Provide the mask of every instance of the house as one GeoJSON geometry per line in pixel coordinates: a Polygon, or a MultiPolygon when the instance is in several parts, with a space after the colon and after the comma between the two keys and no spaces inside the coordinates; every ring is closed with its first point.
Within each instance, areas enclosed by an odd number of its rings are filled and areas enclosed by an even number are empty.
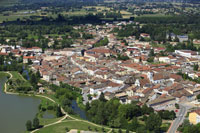
{"type": "Polygon", "coordinates": [[[179,42],[183,42],[188,41],[188,35],[177,35],[177,37],[179,40],[179,42]]]}
{"type": "Polygon", "coordinates": [[[118,92],[120,93],[116,93],[115,96],[115,97],[119,99],[122,104],[127,102],[127,99],[128,95],[124,92],[118,92]]]}
{"type": "Polygon", "coordinates": [[[150,35],[146,33],[142,33],[139,35],[143,38],[150,38],[150,35]]]}
{"type": "Polygon", "coordinates": [[[193,98],[194,95],[190,93],[190,92],[185,89],[184,89],[177,91],[172,94],[172,96],[176,97],[179,101],[189,101],[193,100],[194,96],[193,98]]]}
{"type": "Polygon", "coordinates": [[[158,47],[156,48],[154,48],[154,53],[160,53],[162,50],[163,52],[167,49],[166,48],[158,47]]]}
{"type": "Polygon", "coordinates": [[[198,52],[189,50],[175,50],[175,53],[178,55],[189,58],[200,58],[200,55],[199,57],[198,52]]]}
{"type": "Polygon", "coordinates": [[[23,63],[26,63],[24,64],[28,63],[29,60],[34,60],[36,58],[33,56],[24,56],[23,59],[23,63]]]}
{"type": "Polygon", "coordinates": [[[42,95],[45,91],[46,90],[42,87],[39,88],[39,93],[42,93],[42,95]]]}
{"type": "Polygon", "coordinates": [[[200,121],[200,109],[197,109],[189,113],[189,122],[195,125],[199,123],[200,121]]]}
{"type": "Polygon", "coordinates": [[[42,48],[37,47],[27,48],[22,48],[24,47],[20,48],[20,51],[23,53],[33,52],[34,53],[42,53],[42,48]]]}
{"type": "Polygon", "coordinates": [[[171,34],[167,34],[166,37],[168,40],[171,36],[171,38],[173,41],[176,37],[177,36],[173,33],[169,33],[171,34]]]}
{"type": "Polygon", "coordinates": [[[105,92],[104,95],[105,99],[108,100],[112,100],[110,99],[114,98],[115,94],[114,96],[114,93],[109,92],[105,92]]]}
{"type": "Polygon", "coordinates": [[[151,83],[157,84],[164,83],[162,82],[167,81],[165,80],[170,78],[169,77],[167,73],[155,73],[149,72],[148,71],[147,76],[151,83]]]}
{"type": "Polygon", "coordinates": [[[150,107],[154,108],[154,110],[161,110],[166,109],[170,107],[173,107],[174,106],[176,102],[176,98],[171,96],[169,96],[165,94],[161,95],[158,99],[157,97],[156,99],[149,102],[147,102],[147,105],[150,107]]]}

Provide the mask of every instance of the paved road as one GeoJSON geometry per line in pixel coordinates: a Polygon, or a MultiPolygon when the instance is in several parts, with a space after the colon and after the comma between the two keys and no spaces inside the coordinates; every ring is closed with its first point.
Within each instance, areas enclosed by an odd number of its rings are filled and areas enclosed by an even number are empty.
{"type": "Polygon", "coordinates": [[[189,107],[182,105],[179,104],[180,109],[178,113],[177,118],[175,119],[170,127],[170,130],[169,128],[168,133],[175,133],[177,130],[180,124],[182,124],[182,123],[185,118],[185,116],[187,112],[190,107],[189,107]]]}

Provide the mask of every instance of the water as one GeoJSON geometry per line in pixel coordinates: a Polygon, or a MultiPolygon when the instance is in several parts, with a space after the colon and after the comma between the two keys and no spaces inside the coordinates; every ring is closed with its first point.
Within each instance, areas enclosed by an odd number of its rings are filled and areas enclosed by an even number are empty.
{"type": "Polygon", "coordinates": [[[80,109],[78,106],[77,102],[74,100],[72,100],[72,107],[73,111],[77,114],[83,119],[88,120],[84,110],[80,109]]]}
{"type": "Polygon", "coordinates": [[[23,73],[25,73],[28,81],[29,79],[30,81],[30,77],[28,71],[28,69],[27,71],[23,65],[22,70],[23,68],[23,73]]]}
{"type": "Polygon", "coordinates": [[[25,125],[28,119],[32,121],[38,111],[38,106],[40,103],[40,99],[32,97],[21,96],[15,95],[10,95],[3,93],[2,87],[6,80],[6,78],[1,78],[0,81],[0,133],[23,133],[26,129],[25,125]]]}
{"type": "Polygon", "coordinates": [[[52,113],[48,111],[45,111],[43,115],[43,118],[47,119],[51,119],[55,118],[55,115],[52,113]]]}

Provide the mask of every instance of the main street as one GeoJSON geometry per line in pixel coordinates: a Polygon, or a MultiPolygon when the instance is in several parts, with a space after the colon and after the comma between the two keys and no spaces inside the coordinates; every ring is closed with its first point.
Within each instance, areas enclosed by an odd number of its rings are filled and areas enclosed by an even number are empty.
{"type": "Polygon", "coordinates": [[[179,110],[177,117],[173,122],[168,131],[168,133],[175,133],[177,130],[180,124],[182,124],[183,120],[184,121],[186,113],[188,112],[188,109],[192,108],[189,106],[187,106],[183,104],[179,104],[180,109],[179,110]]]}

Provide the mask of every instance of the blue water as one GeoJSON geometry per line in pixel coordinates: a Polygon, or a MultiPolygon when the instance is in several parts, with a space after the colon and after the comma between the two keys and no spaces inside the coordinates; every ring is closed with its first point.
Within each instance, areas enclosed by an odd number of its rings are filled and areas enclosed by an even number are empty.
{"type": "Polygon", "coordinates": [[[71,106],[74,112],[79,115],[82,119],[88,120],[86,116],[86,115],[85,111],[79,108],[77,102],[74,100],[72,100],[72,106],[71,106]]]}
{"type": "Polygon", "coordinates": [[[23,73],[25,73],[27,78],[25,79],[30,80],[30,75],[29,77],[28,69],[27,71],[23,65],[23,73]]]}

